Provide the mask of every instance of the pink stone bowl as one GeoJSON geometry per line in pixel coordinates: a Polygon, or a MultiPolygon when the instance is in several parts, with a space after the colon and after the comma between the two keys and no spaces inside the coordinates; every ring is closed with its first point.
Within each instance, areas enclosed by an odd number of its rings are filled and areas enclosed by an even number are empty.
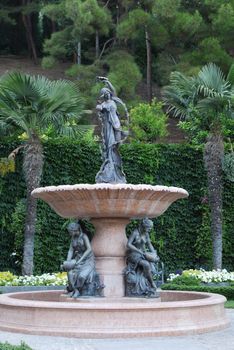
{"type": "Polygon", "coordinates": [[[35,189],[32,193],[33,197],[42,199],[49,204],[51,208],[55,210],[56,213],[65,218],[98,218],[102,217],[123,218],[131,218],[156,217],[162,214],[172,203],[178,199],[188,197],[188,192],[182,188],[162,186],[141,185],[123,184],[79,184],[75,185],[65,185],[44,187],[35,189]]]}

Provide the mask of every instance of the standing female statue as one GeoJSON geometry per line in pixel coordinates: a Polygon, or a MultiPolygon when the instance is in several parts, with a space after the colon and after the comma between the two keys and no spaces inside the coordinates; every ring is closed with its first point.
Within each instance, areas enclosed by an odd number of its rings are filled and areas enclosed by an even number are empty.
{"type": "Polygon", "coordinates": [[[119,116],[117,109],[117,104],[121,104],[125,111],[125,115],[128,119],[128,112],[126,106],[121,99],[117,97],[114,87],[106,77],[97,77],[98,80],[105,83],[106,87],[102,88],[100,96],[102,102],[96,106],[98,113],[102,126],[102,154],[103,162],[101,167],[99,171],[96,176],[96,183],[126,183],[126,179],[122,169],[122,163],[120,155],[118,150],[119,144],[123,142],[126,138],[129,132],[122,131],[119,116]]]}
{"type": "Polygon", "coordinates": [[[153,222],[147,218],[146,218],[141,221],[139,226],[132,232],[128,240],[127,247],[127,267],[125,270],[126,292],[126,296],[156,296],[156,286],[153,277],[156,272],[155,263],[159,261],[159,258],[155,249],[154,249],[150,240],[149,233],[153,226],[153,222]]]}
{"type": "Polygon", "coordinates": [[[68,279],[68,283],[67,290],[74,299],[80,296],[89,295],[87,296],[99,295],[102,287],[99,280],[95,267],[95,261],[94,256],[88,237],[82,230],[79,222],[73,222],[68,225],[68,231],[71,236],[71,240],[70,247],[68,252],[67,259],[61,266],[62,270],[67,271],[68,279]]]}

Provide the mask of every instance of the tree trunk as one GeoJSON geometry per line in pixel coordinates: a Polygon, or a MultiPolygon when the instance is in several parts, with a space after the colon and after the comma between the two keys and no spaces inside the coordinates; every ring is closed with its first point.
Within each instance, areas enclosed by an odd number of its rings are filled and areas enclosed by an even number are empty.
{"type": "MultiPolygon", "coordinates": [[[[27,42],[29,51],[32,56],[33,59],[35,64],[39,63],[38,62],[38,60],[36,48],[32,32],[32,27],[31,18],[30,14],[26,14],[22,13],[22,17],[26,33],[27,42]]],[[[27,6],[30,2],[30,0],[22,0],[22,4],[23,6],[27,6]]]]}
{"type": "Polygon", "coordinates": [[[80,65],[81,63],[81,41],[79,41],[77,45],[77,64],[80,65]]]}
{"type": "Polygon", "coordinates": [[[151,102],[152,100],[152,57],[151,42],[149,33],[146,27],[145,29],[146,49],[147,55],[147,96],[148,102],[151,102]]]}
{"type": "Polygon", "coordinates": [[[56,32],[56,22],[53,20],[51,20],[52,33],[56,32]]]}
{"type": "Polygon", "coordinates": [[[209,199],[211,214],[211,230],[213,246],[213,269],[222,269],[222,161],[224,153],[224,147],[222,137],[218,134],[212,134],[209,138],[205,146],[204,159],[206,169],[207,173],[208,185],[209,199]]]}
{"type": "Polygon", "coordinates": [[[95,41],[95,56],[97,60],[99,57],[100,50],[99,39],[99,34],[98,30],[96,30],[95,41]]]}
{"type": "Polygon", "coordinates": [[[33,274],[33,266],[34,244],[34,239],[36,228],[36,222],[37,200],[31,196],[31,192],[40,185],[40,181],[42,172],[43,164],[43,150],[42,146],[38,137],[34,133],[25,148],[23,166],[25,177],[27,189],[26,217],[25,223],[24,244],[22,275],[29,275],[33,274]]]}

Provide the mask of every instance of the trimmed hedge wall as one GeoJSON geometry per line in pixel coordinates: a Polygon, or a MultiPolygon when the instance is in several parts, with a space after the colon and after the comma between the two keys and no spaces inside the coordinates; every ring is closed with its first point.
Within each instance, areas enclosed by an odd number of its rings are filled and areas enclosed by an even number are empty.
{"type": "MultiPolygon", "coordinates": [[[[155,232],[151,238],[160,256],[166,267],[166,272],[181,269],[199,266],[211,268],[211,250],[210,217],[207,199],[206,175],[203,168],[202,151],[186,145],[126,144],[121,147],[124,167],[128,182],[133,184],[144,183],[182,187],[188,191],[190,195],[188,199],[179,200],[170,207],[165,214],[155,220],[155,232]]],[[[25,185],[21,169],[22,160],[18,156],[15,173],[10,173],[0,178],[0,271],[10,269],[18,273],[22,253],[24,209],[25,185]],[[17,256],[11,256],[12,252],[16,252],[17,256]]],[[[69,140],[53,141],[44,143],[45,164],[42,182],[42,186],[65,184],[86,183],[94,183],[95,176],[101,164],[99,149],[97,144],[73,142],[69,140]]],[[[69,238],[65,228],[66,221],[53,212],[46,203],[39,201],[38,206],[37,232],[35,246],[35,273],[51,272],[59,270],[60,263],[65,259],[69,243],[69,238]]],[[[234,185],[225,178],[224,185],[224,247],[223,260],[224,266],[231,271],[234,267],[234,201],[234,185]]],[[[17,145],[16,143],[0,144],[0,157],[6,157],[17,145]]]]}
{"type": "Polygon", "coordinates": [[[192,286],[180,285],[165,283],[167,284],[161,285],[161,289],[164,290],[170,290],[185,291],[189,291],[204,292],[220,294],[226,297],[228,301],[229,300],[234,300],[234,286],[196,286],[198,285],[192,286]]]}

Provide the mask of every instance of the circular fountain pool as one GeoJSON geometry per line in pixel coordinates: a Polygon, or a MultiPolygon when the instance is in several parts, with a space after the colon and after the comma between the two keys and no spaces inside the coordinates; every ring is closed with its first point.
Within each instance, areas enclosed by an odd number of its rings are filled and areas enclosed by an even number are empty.
{"type": "Polygon", "coordinates": [[[160,298],[81,298],[74,300],[67,299],[60,291],[41,291],[35,292],[12,293],[0,295],[0,330],[32,334],[87,338],[133,337],[137,337],[191,334],[201,333],[224,328],[228,323],[224,307],[225,297],[217,294],[190,292],[164,291],[160,292],[160,298]]]}

